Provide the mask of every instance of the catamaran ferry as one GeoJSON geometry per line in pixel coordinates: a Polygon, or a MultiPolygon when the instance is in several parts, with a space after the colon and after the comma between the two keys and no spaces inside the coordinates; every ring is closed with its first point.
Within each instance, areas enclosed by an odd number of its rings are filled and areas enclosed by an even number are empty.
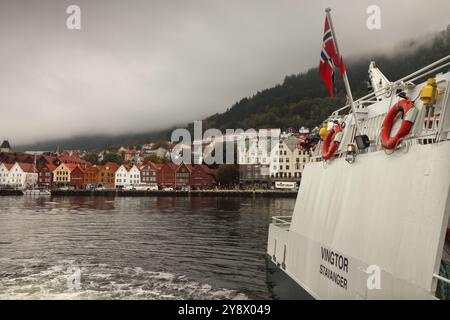
{"type": "Polygon", "coordinates": [[[390,82],[377,67],[374,62],[370,62],[369,71],[372,93],[332,113],[322,131],[323,139],[317,146],[312,162],[306,165],[292,217],[274,217],[269,229],[267,252],[268,268],[268,284],[276,299],[449,299],[450,283],[449,229],[450,199],[450,86],[450,55],[395,82],[390,82]]]}

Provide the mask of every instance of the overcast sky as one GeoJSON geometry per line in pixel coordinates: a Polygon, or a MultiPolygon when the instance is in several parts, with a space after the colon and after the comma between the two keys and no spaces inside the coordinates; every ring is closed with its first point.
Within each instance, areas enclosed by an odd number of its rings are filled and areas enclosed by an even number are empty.
{"type": "Polygon", "coordinates": [[[286,0],[204,0],[124,1],[0,0],[0,138],[8,137],[14,145],[51,138],[66,137],[87,133],[118,133],[158,129],[203,118],[217,112],[223,112],[235,102],[258,91],[281,82],[286,75],[302,72],[318,64],[324,20],[324,8],[331,7],[338,40],[343,56],[350,56],[391,49],[398,42],[444,29],[450,22],[450,0],[411,1],[347,0],[326,1],[286,0]],[[367,7],[372,4],[380,5],[382,30],[372,32],[366,28],[367,7]],[[81,30],[66,29],[67,8],[72,3],[81,7],[81,30]]]}

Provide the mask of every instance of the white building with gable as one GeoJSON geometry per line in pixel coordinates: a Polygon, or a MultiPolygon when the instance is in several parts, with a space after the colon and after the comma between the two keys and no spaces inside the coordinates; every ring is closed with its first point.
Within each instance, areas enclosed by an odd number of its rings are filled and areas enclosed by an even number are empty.
{"type": "Polygon", "coordinates": [[[140,183],[141,178],[140,173],[141,175],[139,168],[135,165],[131,166],[125,165],[121,165],[115,173],[115,184],[116,188],[121,188],[129,186],[133,186],[140,183]]]}
{"type": "Polygon", "coordinates": [[[1,163],[0,166],[0,185],[12,187],[20,189],[24,189],[35,186],[38,180],[38,174],[34,164],[24,163],[17,163],[17,161],[14,165],[1,163]]]}

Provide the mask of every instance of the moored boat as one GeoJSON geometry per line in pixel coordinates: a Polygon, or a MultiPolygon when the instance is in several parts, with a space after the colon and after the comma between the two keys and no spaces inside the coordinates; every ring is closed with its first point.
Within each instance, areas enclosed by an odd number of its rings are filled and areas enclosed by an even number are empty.
{"type": "Polygon", "coordinates": [[[29,196],[50,196],[51,194],[51,193],[48,189],[44,188],[32,188],[23,191],[23,194],[29,196]]]}

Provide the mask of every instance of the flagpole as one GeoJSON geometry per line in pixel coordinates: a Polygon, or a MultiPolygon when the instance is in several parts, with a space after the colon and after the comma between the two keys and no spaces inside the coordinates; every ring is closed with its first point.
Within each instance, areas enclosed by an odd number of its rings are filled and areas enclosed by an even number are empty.
{"type": "MultiPolygon", "coordinates": [[[[348,98],[349,98],[352,112],[355,120],[356,129],[358,134],[358,131],[361,135],[363,133],[361,132],[357,116],[355,110],[354,102],[346,70],[345,70],[343,74],[343,78],[348,98]]],[[[331,13],[331,8],[326,8],[325,10],[326,14],[334,41],[335,46],[337,54],[339,58],[340,61],[341,57],[336,36],[335,34],[331,16],[330,11],[331,13]]]]}

